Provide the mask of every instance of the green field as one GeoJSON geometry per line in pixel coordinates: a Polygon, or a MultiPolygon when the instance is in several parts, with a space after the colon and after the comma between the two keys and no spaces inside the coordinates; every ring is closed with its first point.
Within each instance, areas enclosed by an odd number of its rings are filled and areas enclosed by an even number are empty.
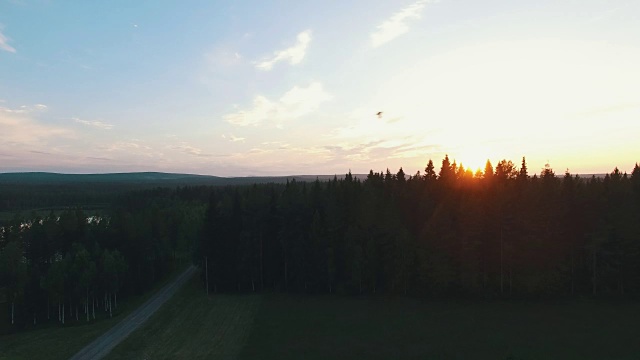
{"type": "MultiPolygon", "coordinates": [[[[68,359],[90,342],[109,329],[141,305],[152,295],[168,282],[184,270],[186,266],[180,265],[175,268],[165,280],[158,282],[151,291],[143,295],[131,297],[125,301],[120,301],[112,319],[108,315],[96,309],[97,320],[86,323],[85,315],[81,314],[77,323],[74,318],[68,317],[66,326],[62,327],[55,322],[38,325],[36,329],[28,330],[8,335],[0,335],[0,360],[9,359],[68,359]]],[[[52,320],[58,314],[51,312],[52,320]]]]}
{"type": "Polygon", "coordinates": [[[63,327],[59,327],[55,325],[38,329],[10,335],[4,335],[0,336],[0,359],[67,359],[73,355],[88,343],[109,329],[126,316],[120,315],[113,318],[102,319],[94,323],[82,324],[83,317],[76,326],[74,321],[69,323],[74,325],[63,327]]]}
{"type": "Polygon", "coordinates": [[[108,359],[228,359],[237,358],[252,328],[254,318],[261,302],[262,295],[217,295],[207,298],[197,276],[170,300],[144,325],[132,334],[109,354],[108,359]]]}
{"type": "Polygon", "coordinates": [[[252,332],[242,353],[241,359],[259,358],[264,359],[385,359],[640,359],[640,305],[634,303],[598,304],[587,302],[560,304],[488,302],[457,302],[427,301],[403,298],[370,298],[283,296],[269,296],[264,299],[252,332]]]}
{"type": "MultiPolygon", "coordinates": [[[[640,304],[628,301],[597,302],[584,300],[561,303],[480,301],[476,302],[447,302],[398,297],[373,296],[353,297],[344,296],[267,294],[259,295],[217,295],[205,296],[198,277],[194,278],[145,324],[111,352],[109,359],[411,359],[640,359],[640,304]]],[[[68,357],[123,317],[91,324],[62,328],[53,327],[0,338],[0,359],[41,358],[62,359],[68,357]]]]}
{"type": "Polygon", "coordinates": [[[284,295],[278,294],[252,295],[213,295],[207,299],[195,278],[146,324],[112,352],[109,359],[171,359],[175,358],[274,359],[559,359],[640,359],[640,305],[632,302],[602,303],[587,301],[560,303],[468,302],[431,301],[407,298],[284,295]]]}

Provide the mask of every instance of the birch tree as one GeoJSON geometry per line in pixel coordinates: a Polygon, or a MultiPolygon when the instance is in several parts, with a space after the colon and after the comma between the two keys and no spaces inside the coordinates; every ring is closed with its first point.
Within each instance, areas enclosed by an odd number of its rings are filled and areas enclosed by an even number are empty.
{"type": "Polygon", "coordinates": [[[27,281],[27,268],[22,250],[17,242],[14,241],[7,244],[0,255],[0,276],[7,285],[8,297],[11,304],[11,324],[15,324],[15,308],[16,302],[20,300],[24,292],[24,288],[27,281]]]}

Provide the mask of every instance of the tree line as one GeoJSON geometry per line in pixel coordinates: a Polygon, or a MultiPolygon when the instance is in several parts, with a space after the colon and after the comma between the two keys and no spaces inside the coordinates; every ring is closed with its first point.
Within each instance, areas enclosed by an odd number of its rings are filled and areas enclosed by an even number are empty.
{"type": "Polygon", "coordinates": [[[47,320],[67,324],[71,321],[92,321],[99,317],[112,316],[117,310],[119,298],[146,292],[176,265],[177,258],[186,257],[185,263],[190,262],[192,245],[197,240],[205,205],[190,200],[190,189],[158,189],[132,192],[117,200],[114,205],[106,214],[90,215],[80,208],[70,208],[58,213],[53,212],[44,217],[34,213],[28,216],[17,215],[10,221],[0,224],[0,304],[6,304],[8,331],[47,320]]]}
{"type": "Polygon", "coordinates": [[[446,156],[438,172],[430,159],[423,173],[406,175],[401,167],[396,173],[371,171],[362,182],[350,173],[341,179],[309,183],[292,181],[283,186],[275,184],[220,188],[211,191],[195,259],[202,265],[202,277],[210,291],[256,291],[266,289],[290,291],[358,293],[393,293],[425,295],[548,297],[580,294],[602,296],[640,293],[640,168],[636,165],[631,175],[615,170],[603,177],[582,178],[567,172],[559,177],[549,165],[530,177],[525,158],[517,167],[512,161],[502,160],[495,167],[488,161],[484,171],[473,172],[452,161],[446,156]]]}
{"type": "Polygon", "coordinates": [[[211,292],[234,291],[286,291],[353,294],[392,293],[424,296],[511,297],[606,296],[637,296],[640,292],[640,166],[629,175],[616,169],[603,177],[582,178],[567,172],[558,176],[550,166],[530,176],[524,157],[519,165],[504,159],[494,167],[488,161],[484,171],[473,172],[445,157],[438,169],[430,159],[424,171],[408,176],[403,170],[371,172],[361,180],[350,174],[329,181],[272,183],[224,186],[191,186],[132,191],[111,200],[111,206],[95,216],[78,207],[44,216],[35,213],[0,222],[0,302],[11,330],[44,321],[85,322],[113,314],[119,300],[148,290],[184,257],[200,266],[203,286],[211,292]]]}

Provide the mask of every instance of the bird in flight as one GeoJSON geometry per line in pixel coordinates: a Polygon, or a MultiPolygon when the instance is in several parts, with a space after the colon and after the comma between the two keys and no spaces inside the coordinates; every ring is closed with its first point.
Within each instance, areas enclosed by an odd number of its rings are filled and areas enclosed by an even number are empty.
{"type": "Polygon", "coordinates": [[[378,118],[382,118],[383,112],[382,111],[378,111],[380,112],[376,112],[378,113],[376,114],[378,118]]]}

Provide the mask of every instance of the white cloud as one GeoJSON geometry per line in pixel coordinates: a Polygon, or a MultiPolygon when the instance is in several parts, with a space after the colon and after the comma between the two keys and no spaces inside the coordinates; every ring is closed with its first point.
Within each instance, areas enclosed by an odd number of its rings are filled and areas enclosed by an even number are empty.
{"type": "Polygon", "coordinates": [[[412,19],[419,19],[424,8],[428,3],[437,2],[432,0],[420,0],[397,12],[381,24],[377,26],[376,31],[370,35],[371,44],[374,49],[394,39],[403,34],[408,32],[409,28],[407,22],[412,19]]]}
{"type": "Polygon", "coordinates": [[[9,38],[5,36],[1,31],[0,33],[0,49],[6,51],[13,53],[17,52],[15,51],[17,50],[8,44],[9,38]]]}
{"type": "Polygon", "coordinates": [[[324,90],[322,84],[317,82],[313,82],[308,87],[304,88],[296,86],[287,92],[279,99],[275,101],[270,100],[264,96],[259,95],[254,98],[253,105],[250,109],[228,114],[224,116],[224,120],[234,125],[245,126],[253,125],[254,126],[269,122],[279,126],[286,121],[298,118],[317,110],[322,103],[331,99],[331,95],[324,90]]]}
{"type": "Polygon", "coordinates": [[[266,71],[271,70],[275,64],[281,61],[288,61],[292,65],[296,65],[302,61],[306,54],[307,48],[311,40],[311,30],[307,30],[297,35],[297,43],[289,48],[275,52],[272,57],[261,61],[256,64],[257,69],[266,70],[266,71]]]}
{"type": "Polygon", "coordinates": [[[102,129],[109,130],[113,128],[113,125],[99,121],[95,121],[85,120],[77,118],[72,118],[75,122],[88,126],[90,126],[102,129]]]}

